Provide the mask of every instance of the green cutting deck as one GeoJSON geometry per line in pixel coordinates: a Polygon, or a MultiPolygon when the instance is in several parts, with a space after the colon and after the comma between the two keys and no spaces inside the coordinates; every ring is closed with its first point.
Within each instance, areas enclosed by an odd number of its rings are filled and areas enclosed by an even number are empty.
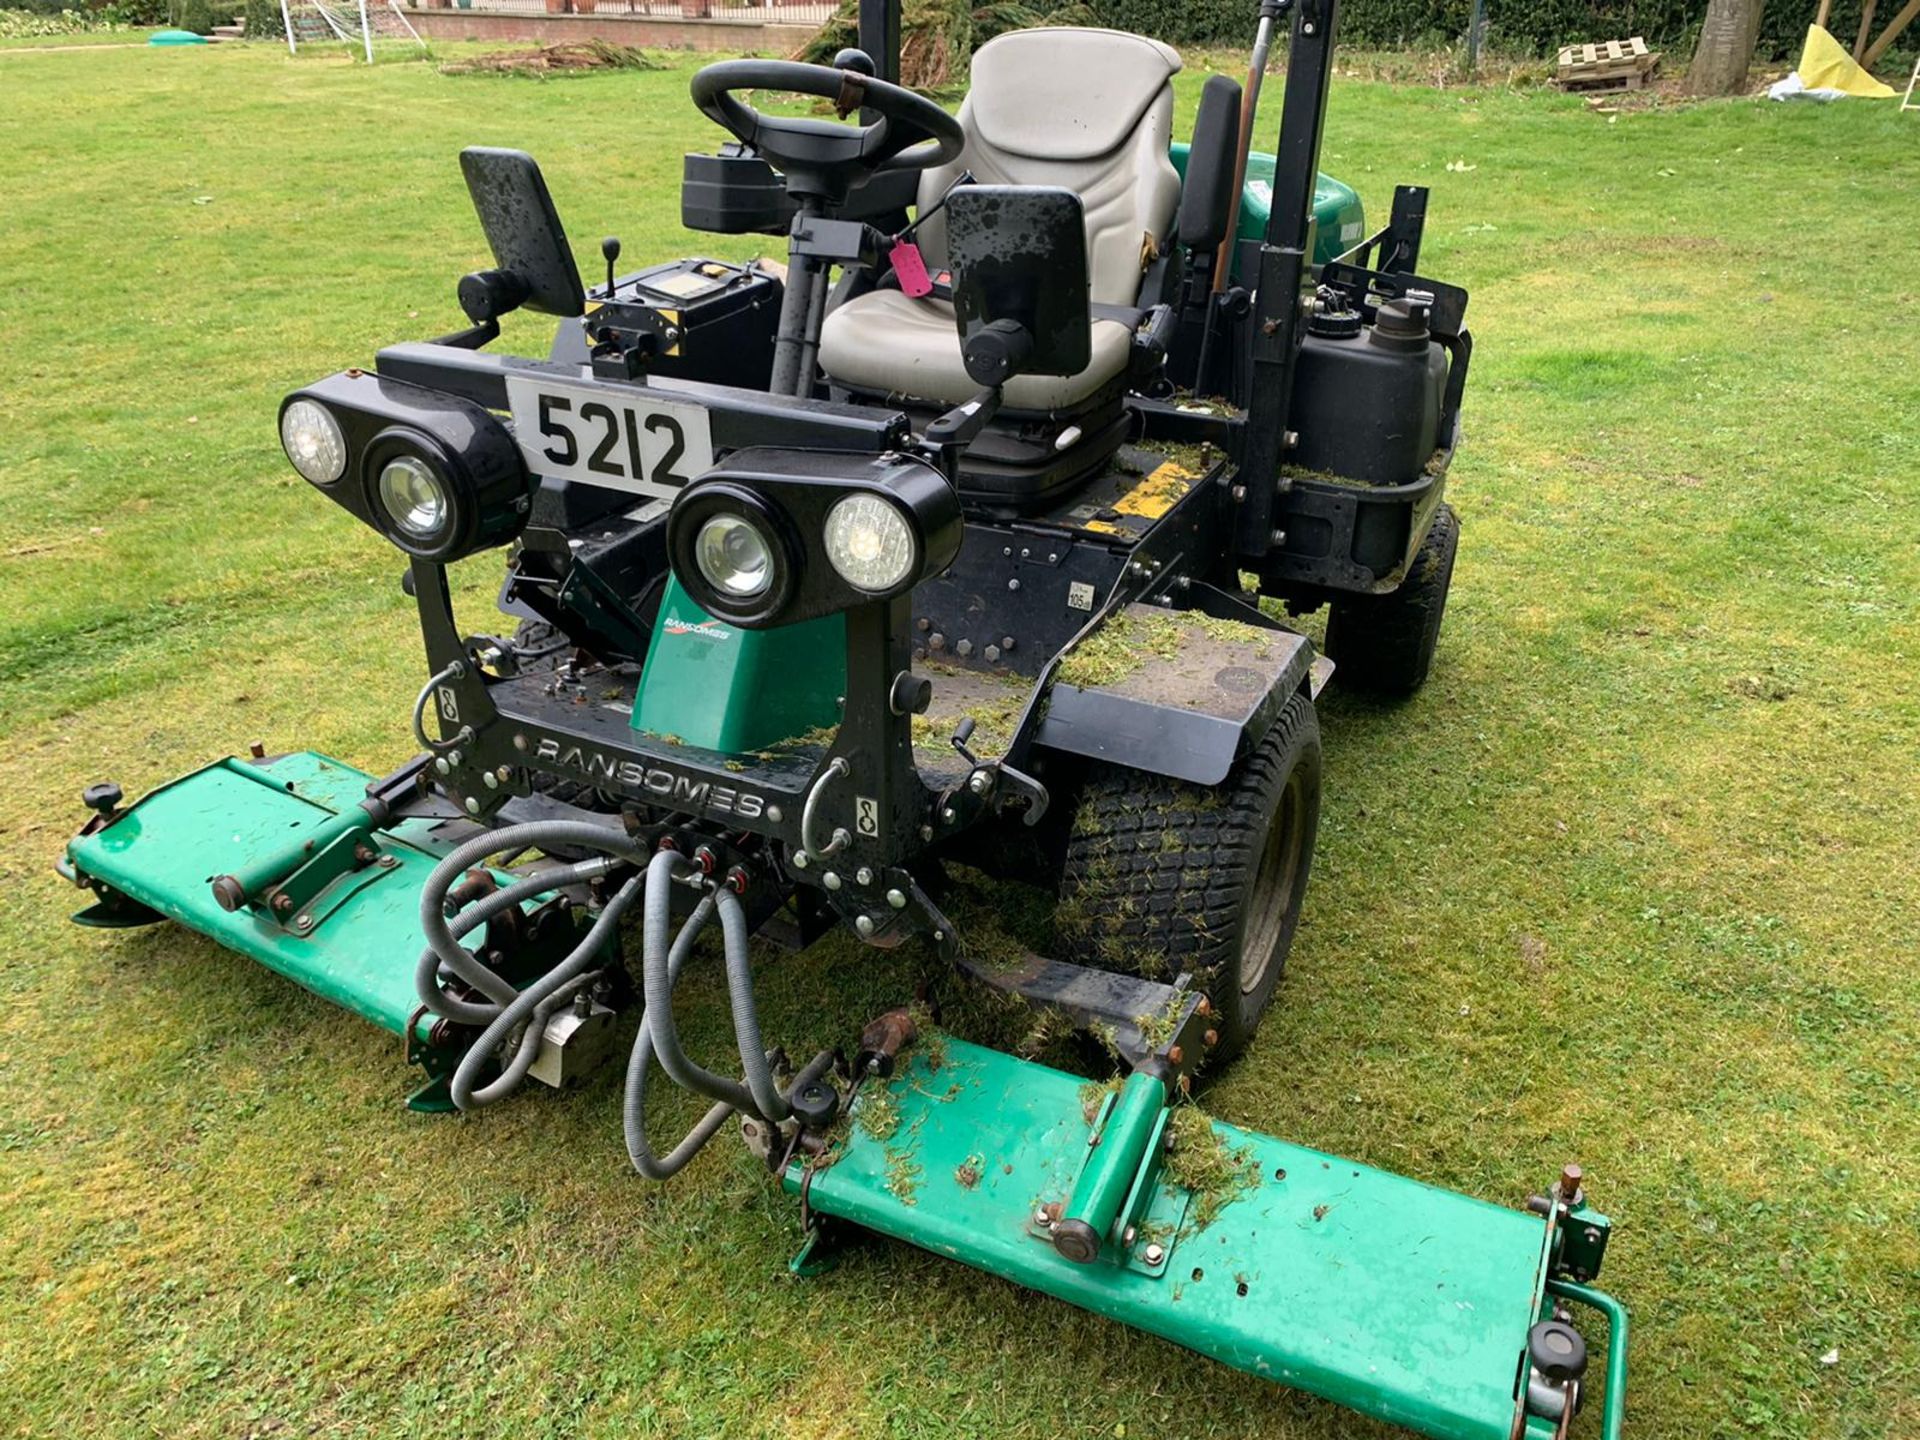
{"type": "MultiPolygon", "coordinates": [[[[1037,1217],[1046,1206],[1064,1201],[1089,1153],[1090,1124],[1079,1078],[949,1038],[938,1070],[920,1053],[887,1086],[897,1124],[853,1123],[840,1157],[814,1174],[808,1199],[815,1210],[948,1256],[1189,1347],[1233,1366],[1446,1440],[1510,1440],[1516,1413],[1515,1387],[1529,1327],[1540,1316],[1544,1222],[1531,1213],[1496,1206],[1215,1121],[1220,1141],[1249,1159],[1254,1180],[1202,1227],[1185,1190],[1160,1182],[1128,1255],[1108,1244],[1093,1264],[1076,1264],[1055,1251],[1037,1217]],[[1164,1252],[1157,1266],[1145,1262],[1150,1237],[1164,1252]]],[[[796,1163],[784,1183],[797,1191],[805,1171],[796,1163]]],[[[1536,1419],[1529,1435],[1552,1432],[1536,1419]]]]}

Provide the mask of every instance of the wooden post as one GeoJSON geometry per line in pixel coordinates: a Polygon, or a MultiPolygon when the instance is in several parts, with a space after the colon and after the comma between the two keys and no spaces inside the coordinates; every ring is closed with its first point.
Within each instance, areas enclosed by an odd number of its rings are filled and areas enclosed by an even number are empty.
{"type": "Polygon", "coordinates": [[[1815,26],[1823,29],[1827,27],[1830,15],[1832,0],[1821,0],[1814,22],[1815,26]]]}
{"type": "Polygon", "coordinates": [[[1875,13],[1877,0],[1864,0],[1863,10],[1855,44],[1852,51],[1852,57],[1856,63],[1860,61],[1871,33],[1871,26],[1875,13]]]}
{"type": "Polygon", "coordinates": [[[1868,49],[1859,63],[1869,71],[1888,47],[1897,39],[1920,13],[1920,0],[1909,0],[1908,4],[1900,11],[1868,49]]]}

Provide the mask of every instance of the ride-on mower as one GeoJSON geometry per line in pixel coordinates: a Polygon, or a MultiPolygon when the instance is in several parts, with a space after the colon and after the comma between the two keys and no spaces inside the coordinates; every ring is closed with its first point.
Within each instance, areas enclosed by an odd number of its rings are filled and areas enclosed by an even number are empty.
{"type": "Polygon", "coordinates": [[[538,168],[525,153],[473,148],[460,161],[496,265],[458,283],[468,328],[317,381],[285,399],[279,435],[298,473],[405,553],[430,673],[412,709],[417,756],[378,780],[312,752],[224,759],[129,804],[106,783],[60,865],[93,899],[82,924],[185,923],[396,1033],[425,1075],[414,1108],[476,1110],[534,1078],[560,1087],[614,1053],[623,1010],[638,1013],[626,1067],[625,1143],[642,1175],[666,1180],[731,1122],[798,1205],[805,1274],[860,1228],[910,1242],[1373,1415],[1449,1440],[1543,1440],[1568,1433],[1589,1378],[1573,1305],[1607,1318],[1602,1433],[1621,1428],[1627,1316],[1593,1283],[1610,1234],[1573,1165],[1522,1208],[1506,1209],[1201,1117],[1186,1094],[1247,1044],[1279,981],[1302,907],[1322,797],[1315,697],[1326,682],[1404,696],[1427,677],[1458,536],[1442,495],[1471,355],[1463,291],[1417,274],[1426,192],[1401,187],[1387,225],[1367,236],[1353,192],[1317,176],[1336,0],[1264,0],[1251,87],[1209,78],[1187,144],[1173,137],[1175,52],[1153,39],[1091,28],[1013,31],[980,48],[958,117],[897,83],[898,1],[868,0],[856,49],[825,65],[738,59],[699,70],[692,101],[733,139],[684,163],[683,218],[707,232],[787,234],[786,266],[691,259],[620,273],[616,240],[586,287],[538,168]],[[748,941],[758,933],[801,946],[842,925],[873,947],[927,946],[951,974],[1070,1022],[1114,1063],[1105,1085],[937,1029],[923,994],[796,1067],[762,1034],[748,941]],[[1056,891],[1058,954],[991,952],[944,908],[950,864],[1056,891]],[[725,972],[740,1073],[709,1071],[683,1047],[673,1001],[684,967],[715,949],[725,972]],[[448,566],[504,548],[503,636],[456,623],[448,566]],[[1291,44],[1277,149],[1248,153],[1267,39],[1290,13],[1291,44]],[[645,1122],[655,1067],[712,1105],[677,1145],[657,1150],[645,1122]],[[491,353],[501,317],[522,307],[561,319],[548,359],[491,353]],[[837,116],[756,109],[749,91],[809,96],[837,116]],[[1278,618],[1329,606],[1325,653],[1278,618]]]}

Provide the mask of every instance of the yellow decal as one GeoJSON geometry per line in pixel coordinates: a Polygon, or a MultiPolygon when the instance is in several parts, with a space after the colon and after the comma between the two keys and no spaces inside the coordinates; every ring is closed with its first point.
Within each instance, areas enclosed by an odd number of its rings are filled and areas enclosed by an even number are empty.
{"type": "MultiPolygon", "coordinates": [[[[1191,490],[1198,474],[1173,461],[1165,461],[1111,507],[1111,513],[1153,521],[1162,518],[1191,490]]],[[[1086,521],[1081,528],[1087,531],[1127,537],[1135,533],[1107,518],[1086,521]]]]}

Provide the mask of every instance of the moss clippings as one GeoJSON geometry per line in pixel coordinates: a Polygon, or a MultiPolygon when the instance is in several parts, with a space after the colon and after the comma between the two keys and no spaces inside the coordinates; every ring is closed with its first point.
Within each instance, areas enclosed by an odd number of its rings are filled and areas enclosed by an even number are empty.
{"type": "Polygon", "coordinates": [[[1251,1147],[1229,1146],[1206,1114],[1193,1105],[1180,1105],[1169,1116],[1168,1129],[1171,1144],[1164,1161],[1164,1172],[1174,1183],[1189,1191],[1193,1199],[1187,1218],[1195,1230],[1207,1228],[1226,1205],[1248,1193],[1259,1184],[1258,1159],[1251,1147]]]}
{"type": "Polygon", "coordinates": [[[1116,1075],[1103,1082],[1089,1081],[1079,1086],[1078,1095],[1082,1112],[1087,1124],[1091,1126],[1096,1122],[1101,1110],[1110,1097],[1118,1096],[1124,1082],[1120,1076],[1116,1075]]]}
{"type": "Polygon", "coordinates": [[[917,1194],[924,1172],[918,1161],[905,1151],[889,1152],[885,1182],[888,1189],[902,1204],[911,1206],[917,1204],[917,1194]]]}
{"type": "Polygon", "coordinates": [[[864,1088],[855,1113],[856,1124],[863,1134],[883,1145],[897,1133],[900,1123],[898,1104],[890,1088],[883,1086],[869,1086],[864,1088]]]}
{"type": "Polygon", "coordinates": [[[1173,1041],[1186,995],[1177,989],[1170,996],[1162,1010],[1136,1016],[1134,1023],[1149,1050],[1158,1052],[1173,1041]]]}
{"type": "Polygon", "coordinates": [[[972,1190],[977,1187],[984,1173],[984,1157],[978,1154],[970,1155],[954,1172],[955,1182],[963,1189],[972,1190]]]}
{"type": "Polygon", "coordinates": [[[1127,611],[1112,616],[1104,625],[1080,642],[1063,660],[1056,673],[1057,681],[1083,688],[1098,688],[1118,683],[1138,671],[1150,655],[1169,660],[1179,654],[1183,637],[1181,627],[1171,614],[1138,615],[1127,611]]]}

